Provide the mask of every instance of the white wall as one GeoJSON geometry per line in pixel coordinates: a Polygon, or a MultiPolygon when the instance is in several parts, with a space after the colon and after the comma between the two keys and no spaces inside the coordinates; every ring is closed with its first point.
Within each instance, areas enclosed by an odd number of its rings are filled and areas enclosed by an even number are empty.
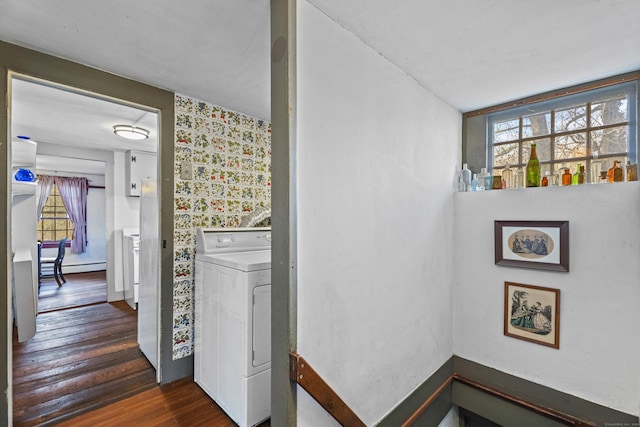
{"type": "MultiPolygon", "coordinates": [[[[452,356],[452,321],[451,306],[453,215],[453,184],[460,151],[461,116],[367,46],[305,1],[298,2],[297,100],[298,270],[298,351],[369,426],[378,421],[452,356]]],[[[323,425],[315,418],[312,399],[298,400],[298,425],[323,425]]]]}
{"type": "Polygon", "coordinates": [[[640,295],[639,277],[640,224],[638,220],[640,209],[640,182],[590,185],[456,194],[456,212],[455,259],[456,271],[454,301],[454,351],[457,355],[497,369],[541,384],[628,413],[638,415],[640,342],[636,339],[637,307],[640,295]],[[568,220],[570,241],[570,272],[565,273],[496,266],[494,262],[494,220],[568,220]],[[561,290],[560,335],[560,349],[555,349],[508,337],[503,335],[504,281],[556,288],[561,290]]]}

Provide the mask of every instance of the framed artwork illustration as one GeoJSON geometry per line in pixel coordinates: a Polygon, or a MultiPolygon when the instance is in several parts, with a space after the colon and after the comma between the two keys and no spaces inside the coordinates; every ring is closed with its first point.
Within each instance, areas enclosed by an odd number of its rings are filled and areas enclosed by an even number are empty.
{"type": "Polygon", "coordinates": [[[569,272],[569,221],[501,221],[495,220],[494,225],[494,237],[495,261],[496,265],[565,272],[569,272]]]}
{"type": "Polygon", "coordinates": [[[505,282],[504,297],[504,335],[559,349],[560,307],[560,290],[551,288],[507,282],[505,282]]]}

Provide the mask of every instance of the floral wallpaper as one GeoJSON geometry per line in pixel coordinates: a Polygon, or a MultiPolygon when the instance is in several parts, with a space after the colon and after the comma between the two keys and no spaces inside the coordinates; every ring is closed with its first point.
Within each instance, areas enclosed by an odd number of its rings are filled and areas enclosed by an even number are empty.
{"type": "Polygon", "coordinates": [[[173,360],[180,359],[193,353],[195,229],[199,227],[239,227],[243,217],[270,204],[271,196],[271,126],[269,122],[182,95],[175,95],[175,168],[174,218],[175,230],[174,240],[173,323],[173,360]],[[182,166],[189,163],[192,170],[192,179],[181,179],[182,166]]]}

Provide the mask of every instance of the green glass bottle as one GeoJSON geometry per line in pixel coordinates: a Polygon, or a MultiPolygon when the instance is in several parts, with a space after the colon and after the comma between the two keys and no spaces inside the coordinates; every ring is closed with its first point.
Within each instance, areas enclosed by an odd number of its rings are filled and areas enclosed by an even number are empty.
{"type": "Polygon", "coordinates": [[[530,157],[527,164],[526,169],[526,187],[538,187],[540,184],[540,165],[537,156],[536,148],[536,144],[531,144],[531,150],[530,157]]]}

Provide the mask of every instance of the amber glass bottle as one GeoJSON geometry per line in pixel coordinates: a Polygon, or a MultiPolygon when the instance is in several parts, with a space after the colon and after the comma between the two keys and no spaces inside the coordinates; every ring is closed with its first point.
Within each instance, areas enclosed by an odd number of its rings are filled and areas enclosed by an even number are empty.
{"type": "Polygon", "coordinates": [[[531,144],[531,152],[529,160],[527,164],[526,171],[526,187],[538,187],[540,184],[540,168],[539,161],[537,157],[536,144],[531,144]]]}
{"type": "Polygon", "coordinates": [[[622,168],[619,165],[620,161],[616,160],[613,161],[613,165],[607,172],[607,178],[608,182],[620,182],[624,180],[622,168]]]}
{"type": "Polygon", "coordinates": [[[570,172],[569,168],[565,168],[564,171],[564,173],[562,175],[562,185],[564,186],[571,185],[572,183],[572,176],[570,172]]]}

